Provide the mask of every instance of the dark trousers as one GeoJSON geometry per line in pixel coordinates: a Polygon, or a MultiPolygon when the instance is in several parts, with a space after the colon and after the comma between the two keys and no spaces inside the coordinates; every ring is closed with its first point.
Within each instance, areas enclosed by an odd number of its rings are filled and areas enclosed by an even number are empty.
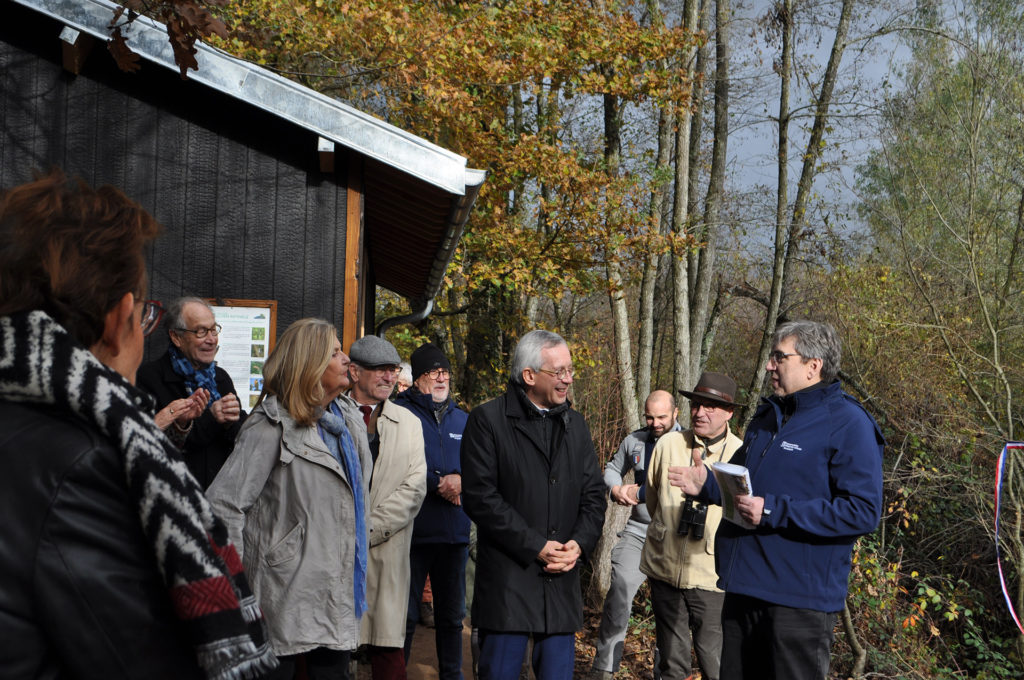
{"type": "Polygon", "coordinates": [[[349,680],[349,665],[351,657],[351,651],[332,650],[325,648],[317,648],[303,654],[284,656],[279,656],[280,666],[273,674],[267,676],[268,680],[294,680],[298,658],[302,657],[305,665],[307,680],[349,680]]]}
{"type": "Polygon", "coordinates": [[[383,647],[370,645],[367,650],[370,662],[373,680],[406,680],[406,659],[402,648],[383,647]]]}
{"type": "Polygon", "coordinates": [[[722,660],[720,675],[721,680],[824,680],[828,672],[831,646],[833,641],[836,614],[772,604],[754,597],[726,593],[722,614],[723,636],[722,660]]]}
{"type": "MultiPolygon", "coordinates": [[[[531,634],[527,633],[505,633],[485,630],[481,629],[479,634],[481,647],[479,663],[479,680],[518,680],[531,634]]],[[[550,634],[532,633],[533,649],[531,662],[535,677],[539,680],[572,680],[573,676],[575,656],[575,637],[574,633],[550,634]]]]}
{"type": "Polygon", "coordinates": [[[465,614],[465,573],[468,551],[468,544],[413,544],[410,551],[411,575],[404,657],[408,660],[419,614],[419,604],[426,579],[429,574],[433,596],[435,627],[435,644],[438,661],[440,680],[462,680],[462,633],[465,614]]]}
{"type": "Polygon", "coordinates": [[[652,608],[655,616],[657,647],[660,653],[658,668],[664,680],[685,680],[692,675],[691,646],[691,627],[693,631],[693,643],[702,672],[702,677],[708,680],[719,680],[719,668],[722,645],[722,630],[721,621],[724,593],[693,588],[679,589],[658,579],[650,578],[652,608]]]}

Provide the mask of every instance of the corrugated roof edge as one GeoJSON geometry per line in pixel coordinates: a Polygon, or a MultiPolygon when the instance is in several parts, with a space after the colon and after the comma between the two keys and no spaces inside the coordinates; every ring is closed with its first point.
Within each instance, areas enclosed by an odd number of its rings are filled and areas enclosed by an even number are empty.
{"type": "MultiPolygon", "coordinates": [[[[199,70],[189,72],[189,78],[251,104],[338,143],[456,195],[465,195],[476,175],[468,176],[465,158],[329,97],[203,43],[197,42],[199,70]]],[[[109,40],[109,26],[116,4],[105,0],[13,0],[106,42],[109,40]]],[[[126,35],[131,49],[145,59],[178,72],[164,25],[146,17],[139,17],[126,35]]]]}

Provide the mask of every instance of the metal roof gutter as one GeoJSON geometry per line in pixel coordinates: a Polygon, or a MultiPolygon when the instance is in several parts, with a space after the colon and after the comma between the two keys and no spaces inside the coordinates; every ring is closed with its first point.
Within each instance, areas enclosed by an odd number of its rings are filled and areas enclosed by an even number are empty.
{"type": "MultiPolygon", "coordinates": [[[[196,45],[199,70],[189,73],[189,78],[313,131],[320,136],[372,158],[456,195],[464,196],[480,171],[467,170],[465,158],[333,99],[198,41],[196,45]]],[[[109,27],[116,4],[105,0],[13,0],[106,43],[109,41],[109,27]]],[[[164,25],[141,15],[124,33],[132,50],[149,61],[179,73],[164,25]]]]}

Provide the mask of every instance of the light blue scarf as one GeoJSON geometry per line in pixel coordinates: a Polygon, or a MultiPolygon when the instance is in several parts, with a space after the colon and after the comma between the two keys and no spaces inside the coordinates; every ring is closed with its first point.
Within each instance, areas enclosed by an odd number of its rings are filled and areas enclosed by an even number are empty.
{"type": "Polygon", "coordinates": [[[332,401],[329,410],[325,410],[318,423],[320,435],[328,448],[344,469],[350,483],[354,497],[356,534],[354,576],[354,608],[356,617],[360,618],[367,608],[366,593],[366,577],[368,557],[368,548],[361,466],[355,445],[337,404],[332,401]]]}

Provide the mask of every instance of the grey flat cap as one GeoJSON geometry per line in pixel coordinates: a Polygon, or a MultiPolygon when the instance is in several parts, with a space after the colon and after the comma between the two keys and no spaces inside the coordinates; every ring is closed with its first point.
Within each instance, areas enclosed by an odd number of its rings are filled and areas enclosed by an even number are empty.
{"type": "Polygon", "coordinates": [[[391,343],[376,335],[367,335],[355,341],[351,346],[349,354],[351,360],[363,366],[372,367],[386,365],[399,365],[402,361],[396,349],[391,343]]]}

